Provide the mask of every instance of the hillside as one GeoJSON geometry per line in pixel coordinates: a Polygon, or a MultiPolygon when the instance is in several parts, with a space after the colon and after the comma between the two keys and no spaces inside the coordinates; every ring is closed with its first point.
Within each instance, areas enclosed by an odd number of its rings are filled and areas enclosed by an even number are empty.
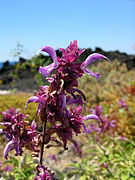
{"type": "MultiPolygon", "coordinates": [[[[51,57],[47,56],[44,56],[40,54],[39,56],[31,58],[30,60],[26,60],[26,59],[20,57],[18,63],[14,65],[9,64],[9,62],[7,61],[3,64],[3,68],[1,69],[0,70],[0,90],[7,90],[16,89],[17,91],[32,92],[33,92],[34,89],[38,89],[41,84],[46,83],[47,83],[46,79],[41,76],[38,72],[39,68],[39,66],[45,66],[51,63],[52,61],[51,57]]],[[[125,53],[122,53],[118,51],[104,51],[100,48],[96,47],[94,51],[91,49],[90,48],[85,50],[81,55],[78,60],[78,61],[82,62],[91,54],[96,52],[104,55],[110,59],[112,61],[116,60],[117,58],[121,65],[122,64],[125,63],[128,69],[129,70],[135,68],[135,55],[129,55],[125,53]]],[[[61,56],[61,51],[57,50],[56,49],[57,56],[61,56]]],[[[97,61],[92,64],[96,64],[100,61],[97,61]]]]}

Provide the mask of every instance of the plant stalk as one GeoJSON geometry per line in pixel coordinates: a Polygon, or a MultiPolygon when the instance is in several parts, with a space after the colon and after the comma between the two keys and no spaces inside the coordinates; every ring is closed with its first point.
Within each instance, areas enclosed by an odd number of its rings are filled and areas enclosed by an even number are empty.
{"type": "Polygon", "coordinates": [[[46,121],[44,121],[43,126],[43,132],[42,143],[40,157],[40,165],[42,165],[43,161],[44,145],[45,138],[46,128],[46,121]]]}

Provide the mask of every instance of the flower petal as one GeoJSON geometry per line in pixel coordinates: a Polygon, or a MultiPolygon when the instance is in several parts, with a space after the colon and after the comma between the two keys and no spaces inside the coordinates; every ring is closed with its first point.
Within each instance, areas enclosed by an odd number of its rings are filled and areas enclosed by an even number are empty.
{"type": "Polygon", "coordinates": [[[37,110],[37,117],[40,113],[40,112],[44,105],[40,103],[39,104],[37,110]]]}
{"type": "Polygon", "coordinates": [[[96,60],[101,60],[105,59],[111,62],[108,58],[103,55],[96,53],[92,53],[94,54],[89,55],[86,59],[84,63],[82,63],[82,68],[86,68],[88,65],[96,60]]]}
{"type": "Polygon", "coordinates": [[[43,76],[48,77],[51,72],[52,71],[58,66],[54,64],[56,63],[53,63],[45,67],[41,67],[41,65],[39,71],[43,76]]]}
{"type": "Polygon", "coordinates": [[[56,68],[58,64],[57,60],[57,56],[55,50],[50,46],[45,46],[40,50],[46,52],[47,53],[52,57],[53,61],[53,63],[45,67],[40,67],[40,68],[39,72],[44,76],[46,77],[50,75],[48,74],[50,74],[52,70],[56,68]]]}
{"type": "Polygon", "coordinates": [[[59,93],[59,105],[63,107],[61,108],[64,109],[66,108],[66,97],[65,93],[61,93],[60,95],[59,93]]]}
{"type": "Polygon", "coordinates": [[[0,123],[0,125],[5,126],[10,126],[11,124],[11,122],[2,122],[4,123],[0,123]]]}
{"type": "Polygon", "coordinates": [[[31,96],[27,102],[25,106],[25,110],[26,109],[28,104],[32,102],[39,103],[43,105],[45,104],[43,103],[45,103],[43,99],[36,96],[31,96]]]}
{"type": "Polygon", "coordinates": [[[36,129],[37,125],[37,124],[34,119],[31,124],[31,130],[34,131],[36,129]]]}
{"type": "Polygon", "coordinates": [[[112,127],[116,127],[115,122],[115,120],[112,120],[110,123],[111,128],[112,127]]]}
{"type": "Polygon", "coordinates": [[[98,116],[95,115],[95,114],[92,114],[88,115],[84,117],[84,121],[90,119],[92,119],[99,120],[98,116]]]}
{"type": "Polygon", "coordinates": [[[12,141],[9,141],[6,146],[4,150],[4,156],[7,160],[8,153],[11,149],[11,148],[14,143],[13,139],[12,141]]]}
{"type": "Polygon", "coordinates": [[[57,65],[57,56],[55,50],[50,46],[43,46],[45,47],[41,48],[41,51],[43,51],[49,54],[52,58],[55,65],[57,65]]]}
{"type": "Polygon", "coordinates": [[[84,62],[83,62],[81,66],[82,70],[94,77],[96,77],[97,80],[99,78],[99,74],[98,73],[94,73],[90,71],[87,69],[86,68],[89,64],[96,60],[101,60],[105,59],[111,62],[108,58],[103,55],[96,53],[92,53],[94,54],[89,55],[84,62]]]}
{"type": "Polygon", "coordinates": [[[101,74],[91,72],[91,71],[85,68],[83,70],[87,73],[94,77],[96,77],[96,79],[98,79],[100,75],[101,74]]]}
{"type": "MultiPolygon", "coordinates": [[[[88,115],[84,117],[84,121],[90,119],[92,119],[99,120],[98,116],[95,115],[95,114],[92,114],[88,115]]],[[[91,131],[91,129],[89,129],[84,125],[86,124],[82,123],[83,127],[85,133],[90,133],[91,131]]]]}
{"type": "Polygon", "coordinates": [[[44,85],[46,86],[40,86],[40,91],[47,91],[49,87],[50,86],[44,85]]]}
{"type": "Polygon", "coordinates": [[[90,133],[91,131],[92,130],[88,129],[84,123],[82,123],[84,132],[86,133],[90,133]]]}

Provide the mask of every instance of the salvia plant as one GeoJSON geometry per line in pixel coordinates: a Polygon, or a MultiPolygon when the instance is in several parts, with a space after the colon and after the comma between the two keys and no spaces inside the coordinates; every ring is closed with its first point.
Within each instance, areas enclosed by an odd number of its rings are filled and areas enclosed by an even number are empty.
{"type": "Polygon", "coordinates": [[[96,113],[91,114],[83,116],[82,113],[83,107],[85,110],[85,103],[86,99],[85,95],[81,90],[77,88],[78,84],[78,78],[80,78],[86,73],[98,79],[100,74],[91,72],[87,67],[90,63],[96,60],[101,60],[105,59],[110,61],[108,58],[100,54],[96,53],[89,55],[86,60],[81,63],[77,62],[78,57],[83,53],[84,49],[79,50],[77,46],[77,42],[76,40],[70,43],[70,44],[66,49],[60,48],[62,52],[62,57],[57,57],[55,50],[50,46],[45,46],[40,50],[47,53],[53,58],[53,63],[45,67],[40,67],[39,71],[43,76],[47,78],[50,85],[48,86],[40,86],[40,92],[35,91],[33,96],[30,97],[27,102],[25,108],[27,108],[28,104],[33,102],[38,103],[37,114],[40,118],[43,126],[43,130],[44,131],[40,132],[36,130],[37,125],[34,119],[31,124],[29,124],[27,115],[20,113],[18,109],[11,108],[5,112],[1,112],[3,115],[3,121],[1,124],[4,128],[0,130],[0,133],[4,133],[8,142],[4,150],[4,156],[6,159],[9,155],[9,151],[15,149],[15,155],[22,155],[24,147],[32,151],[33,157],[36,157],[40,160],[36,168],[36,175],[34,180],[55,180],[57,179],[48,167],[44,167],[43,160],[44,147],[48,148],[55,147],[63,147],[65,151],[68,149],[67,144],[69,140],[76,148],[78,153],[82,152],[81,151],[79,143],[74,139],[74,135],[78,136],[77,135],[83,132],[89,132],[89,129],[85,126],[85,121],[89,119],[93,119],[99,121],[100,119],[96,113]],[[55,75],[48,77],[55,68],[55,75]]]}

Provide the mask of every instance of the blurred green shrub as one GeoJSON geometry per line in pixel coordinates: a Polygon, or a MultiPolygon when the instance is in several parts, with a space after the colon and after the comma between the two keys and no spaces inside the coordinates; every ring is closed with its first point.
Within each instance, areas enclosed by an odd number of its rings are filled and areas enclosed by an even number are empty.
{"type": "Polygon", "coordinates": [[[24,155],[19,161],[19,159],[14,157],[10,157],[10,160],[6,160],[3,164],[4,166],[4,163],[6,168],[3,168],[2,172],[1,170],[2,177],[3,179],[12,180],[10,179],[21,180],[32,180],[34,178],[35,174],[36,165],[37,164],[33,163],[33,159],[32,158],[29,154],[27,157],[25,153],[24,155]]]}
{"type": "Polygon", "coordinates": [[[103,180],[115,180],[119,179],[124,180],[134,180],[135,178],[135,164],[134,159],[135,155],[134,148],[135,144],[133,141],[126,139],[124,140],[120,137],[116,135],[115,137],[107,137],[109,136],[104,137],[104,142],[105,143],[101,144],[90,136],[89,134],[89,140],[87,146],[86,145],[87,148],[85,154],[87,151],[87,156],[81,160],[68,165],[67,169],[69,170],[65,173],[61,174],[60,179],[61,180],[74,180],[78,179],[83,180],[98,180],[96,179],[103,180]]]}

